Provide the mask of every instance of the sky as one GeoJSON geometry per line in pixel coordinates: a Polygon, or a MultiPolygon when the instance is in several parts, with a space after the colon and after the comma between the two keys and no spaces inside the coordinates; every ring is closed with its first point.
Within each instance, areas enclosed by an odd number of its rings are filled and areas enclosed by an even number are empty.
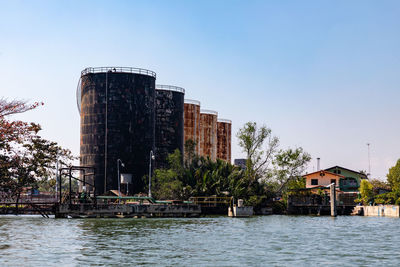
{"type": "Polygon", "coordinates": [[[333,1],[266,1],[193,1],[40,1],[0,0],[0,97],[44,102],[45,106],[13,118],[37,122],[43,126],[42,136],[55,141],[79,155],[79,131],[80,119],[76,104],[76,87],[82,70],[87,67],[114,66],[140,67],[157,72],[157,84],[177,85],[186,89],[186,98],[200,100],[203,109],[218,110],[219,118],[232,119],[232,159],[244,157],[235,134],[246,122],[253,121],[271,128],[274,135],[280,138],[281,149],[301,147],[313,156],[308,171],[316,170],[316,157],[321,157],[321,167],[326,168],[337,165],[356,170],[368,170],[368,154],[367,143],[371,144],[371,176],[384,179],[389,169],[400,157],[400,89],[400,1],[337,0],[333,1]]]}

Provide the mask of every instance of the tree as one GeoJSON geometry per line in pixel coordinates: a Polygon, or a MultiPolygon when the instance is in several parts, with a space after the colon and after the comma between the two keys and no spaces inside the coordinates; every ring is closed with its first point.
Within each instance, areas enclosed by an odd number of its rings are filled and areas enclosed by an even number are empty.
{"type": "Polygon", "coordinates": [[[3,192],[8,192],[11,197],[15,197],[17,204],[24,187],[31,186],[37,186],[37,182],[43,182],[50,178],[54,174],[57,157],[65,164],[69,164],[73,157],[70,151],[62,148],[55,143],[42,138],[37,134],[41,129],[40,125],[33,123],[28,123],[20,121],[12,121],[6,117],[11,115],[28,111],[37,107],[44,103],[35,103],[32,105],[28,105],[23,101],[8,101],[0,98],[0,187],[3,192]]]}
{"type": "Polygon", "coordinates": [[[182,157],[180,152],[177,148],[173,153],[168,155],[167,159],[170,167],[169,169],[156,169],[152,178],[152,185],[153,183],[152,192],[156,199],[183,199],[186,197],[183,193],[183,189],[182,178],[184,171],[182,164],[182,157]]]}
{"type": "Polygon", "coordinates": [[[280,193],[285,186],[286,186],[289,181],[294,180],[298,181],[302,180],[302,176],[306,169],[308,163],[311,159],[311,156],[300,147],[295,149],[280,150],[275,157],[274,161],[275,169],[275,178],[279,185],[277,192],[280,193]]]}
{"type": "Polygon", "coordinates": [[[371,183],[368,180],[364,179],[361,182],[359,190],[361,197],[361,199],[364,205],[367,205],[372,201],[373,197],[373,187],[371,183]]]}
{"type": "Polygon", "coordinates": [[[371,179],[369,180],[371,184],[372,184],[374,189],[385,189],[390,191],[391,189],[390,184],[389,186],[388,182],[377,179],[371,179]]]}
{"type": "Polygon", "coordinates": [[[400,159],[399,159],[396,164],[396,165],[390,168],[388,173],[387,176],[387,180],[392,190],[392,191],[399,192],[400,194],[400,159]]]}
{"type": "Polygon", "coordinates": [[[9,101],[3,98],[0,98],[0,148],[10,148],[10,142],[20,142],[28,135],[32,132],[37,132],[40,127],[38,124],[24,122],[18,120],[12,121],[6,118],[9,116],[21,113],[23,113],[36,108],[40,105],[43,105],[43,103],[36,102],[30,106],[24,101],[17,100],[9,101]]]}
{"type": "Polygon", "coordinates": [[[279,145],[279,139],[272,135],[272,130],[264,126],[258,128],[256,122],[247,122],[243,128],[239,129],[237,136],[239,140],[239,145],[246,154],[246,177],[253,183],[259,180],[258,179],[266,177],[268,168],[279,145]]]}

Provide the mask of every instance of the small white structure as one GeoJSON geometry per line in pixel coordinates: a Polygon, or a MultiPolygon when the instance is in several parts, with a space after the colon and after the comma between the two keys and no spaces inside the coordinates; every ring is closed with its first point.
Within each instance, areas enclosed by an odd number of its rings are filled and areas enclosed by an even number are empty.
{"type": "Polygon", "coordinates": [[[233,205],[233,208],[231,207],[228,208],[228,216],[231,217],[249,217],[253,215],[253,206],[243,206],[243,200],[241,199],[238,200],[238,205],[233,205]]]}

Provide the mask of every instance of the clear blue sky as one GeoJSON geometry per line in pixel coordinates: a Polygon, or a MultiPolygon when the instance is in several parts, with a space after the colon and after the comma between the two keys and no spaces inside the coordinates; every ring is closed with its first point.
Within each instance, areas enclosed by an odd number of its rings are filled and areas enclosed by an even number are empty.
{"type": "MultiPolygon", "coordinates": [[[[400,89],[400,1],[163,1],[0,1],[0,95],[9,98],[45,101],[45,106],[19,118],[42,123],[44,137],[51,139],[79,154],[79,116],[76,106],[75,89],[82,69],[91,66],[129,66],[147,68],[157,72],[157,83],[177,85],[186,88],[186,98],[201,100],[203,108],[218,110],[220,117],[233,120],[233,136],[245,122],[252,121],[269,126],[281,140],[282,148],[301,146],[313,156],[309,170],[316,166],[315,157],[321,157],[322,168],[339,165],[357,170],[368,170],[367,142],[371,143],[372,176],[382,178],[400,156],[400,89]]],[[[233,158],[244,156],[237,145],[237,140],[233,137],[233,158]]]]}

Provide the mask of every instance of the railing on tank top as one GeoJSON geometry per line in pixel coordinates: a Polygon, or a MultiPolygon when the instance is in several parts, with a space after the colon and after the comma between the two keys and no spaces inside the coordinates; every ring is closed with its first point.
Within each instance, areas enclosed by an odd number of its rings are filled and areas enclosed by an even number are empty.
{"type": "Polygon", "coordinates": [[[156,78],[156,73],[153,71],[145,69],[140,68],[126,67],[87,67],[89,68],[85,68],[81,73],[81,76],[91,73],[105,73],[109,72],[122,73],[128,73],[141,74],[149,76],[156,78]]]}
{"type": "Polygon", "coordinates": [[[191,99],[184,99],[184,103],[187,104],[191,104],[200,106],[201,105],[200,101],[191,99]]]}
{"type": "Polygon", "coordinates": [[[185,89],[180,87],[169,85],[161,85],[157,84],[156,86],[156,90],[161,90],[172,91],[182,93],[184,94],[185,93],[185,89]]]}

